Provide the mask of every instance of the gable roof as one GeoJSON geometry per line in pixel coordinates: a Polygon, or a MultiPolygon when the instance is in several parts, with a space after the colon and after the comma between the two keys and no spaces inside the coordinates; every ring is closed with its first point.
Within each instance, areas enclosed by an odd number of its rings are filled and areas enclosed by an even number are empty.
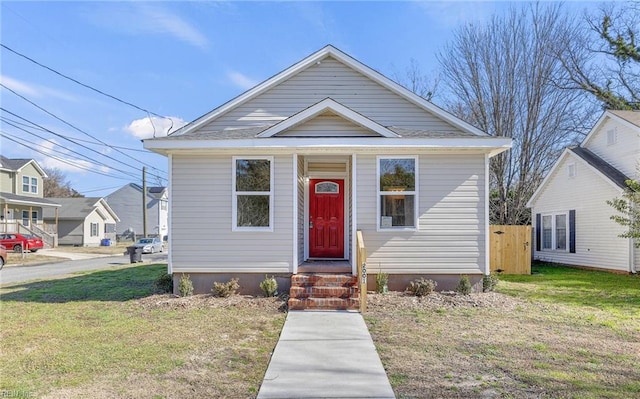
{"type": "Polygon", "coordinates": [[[607,112],[609,112],[614,115],[631,123],[638,127],[640,127],[640,110],[611,110],[607,112]]]}
{"type": "Polygon", "coordinates": [[[542,192],[555,172],[568,156],[572,155],[582,161],[587,165],[595,172],[602,177],[613,186],[620,189],[627,189],[626,180],[630,179],[624,174],[588,149],[581,147],[570,147],[565,149],[552,168],[548,173],[526,204],[530,209],[537,198],[542,192]]]}
{"type": "Polygon", "coordinates": [[[628,187],[626,183],[630,178],[598,156],[588,149],[580,147],[573,147],[568,150],[570,151],[578,156],[603,175],[619,187],[624,189],[628,187]]]}
{"type": "MultiPolygon", "coordinates": [[[[83,220],[90,214],[99,207],[100,203],[104,207],[114,220],[120,221],[118,217],[104,199],[100,197],[67,197],[63,198],[49,198],[52,200],[60,204],[61,208],[58,213],[58,218],[66,220],[83,220]]],[[[52,210],[43,210],[43,217],[50,220],[56,216],[52,210]]]]}
{"type": "Polygon", "coordinates": [[[26,166],[30,164],[34,164],[33,165],[43,177],[47,177],[47,175],[43,169],[39,165],[35,160],[31,159],[22,159],[24,158],[16,159],[11,159],[0,155],[0,169],[7,170],[13,172],[19,172],[26,166]]]}
{"type": "Polygon", "coordinates": [[[257,135],[257,137],[273,137],[279,133],[303,123],[325,112],[330,111],[355,124],[377,133],[383,137],[399,137],[396,133],[355,111],[330,98],[325,98],[319,102],[268,128],[257,135]]]}
{"type": "Polygon", "coordinates": [[[640,111],[609,110],[605,110],[599,119],[580,145],[581,147],[585,147],[594,135],[607,120],[610,119],[614,120],[635,130],[640,130],[640,111]]]}
{"type": "Polygon", "coordinates": [[[487,134],[451,114],[393,81],[371,68],[355,59],[331,45],[328,45],[288,68],[210,112],[170,134],[169,136],[182,136],[194,131],[232,109],[252,99],[293,76],[328,57],[333,58],[366,76],[370,79],[416,105],[455,126],[462,130],[470,132],[478,136],[489,136],[487,134]]]}

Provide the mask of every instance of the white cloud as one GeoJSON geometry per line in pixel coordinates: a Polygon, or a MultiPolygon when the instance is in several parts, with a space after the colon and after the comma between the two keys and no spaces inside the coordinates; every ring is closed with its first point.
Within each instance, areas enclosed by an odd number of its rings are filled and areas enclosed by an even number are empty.
{"type": "Polygon", "coordinates": [[[227,73],[227,76],[233,84],[239,87],[244,90],[247,90],[257,85],[259,82],[248,77],[239,72],[235,71],[231,71],[227,73]]]}
{"type": "Polygon", "coordinates": [[[169,131],[173,132],[188,123],[179,117],[171,117],[161,118],[153,116],[150,118],[143,118],[132,121],[129,125],[124,128],[124,130],[130,133],[137,138],[144,139],[155,137],[162,137],[167,135],[169,131]]]}
{"type": "Polygon", "coordinates": [[[139,3],[118,4],[110,3],[99,8],[93,6],[84,13],[94,22],[109,29],[132,35],[146,34],[157,35],[170,35],[177,39],[199,48],[206,48],[209,44],[208,38],[188,22],[179,16],[165,8],[155,5],[139,3]]]}
{"type": "Polygon", "coordinates": [[[70,94],[44,86],[26,82],[4,75],[0,75],[0,81],[4,86],[26,97],[39,98],[52,97],[73,102],[77,102],[78,98],[70,94]]]}

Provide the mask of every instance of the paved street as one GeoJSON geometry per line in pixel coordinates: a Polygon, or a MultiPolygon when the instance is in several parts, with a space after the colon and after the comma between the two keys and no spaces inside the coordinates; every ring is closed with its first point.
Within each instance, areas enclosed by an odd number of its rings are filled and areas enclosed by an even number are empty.
{"type": "MultiPolygon", "coordinates": [[[[119,255],[114,256],[105,256],[89,259],[71,260],[32,266],[27,265],[23,266],[5,266],[0,272],[0,284],[5,284],[59,276],[83,271],[107,269],[124,265],[130,264],[129,256],[119,255]]],[[[161,263],[167,261],[167,253],[145,254],[141,257],[144,263],[151,262],[161,263]]]]}

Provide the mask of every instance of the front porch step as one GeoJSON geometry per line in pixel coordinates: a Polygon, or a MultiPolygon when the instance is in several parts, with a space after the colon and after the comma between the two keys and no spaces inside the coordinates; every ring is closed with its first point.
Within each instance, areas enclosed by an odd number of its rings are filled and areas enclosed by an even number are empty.
{"type": "Polygon", "coordinates": [[[355,310],[359,309],[360,303],[357,277],[350,274],[305,273],[291,276],[290,298],[288,304],[290,310],[303,310],[307,309],[311,310],[315,309],[320,310],[355,310]]]}
{"type": "Polygon", "coordinates": [[[350,298],[346,299],[338,298],[308,298],[302,299],[294,298],[290,298],[288,303],[289,310],[358,310],[360,305],[360,300],[357,298],[350,298]]]}

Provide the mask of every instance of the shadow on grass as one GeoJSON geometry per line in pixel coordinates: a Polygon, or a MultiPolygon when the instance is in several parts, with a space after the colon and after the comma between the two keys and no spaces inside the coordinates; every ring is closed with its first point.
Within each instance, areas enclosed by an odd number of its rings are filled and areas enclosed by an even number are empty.
{"type": "Polygon", "coordinates": [[[592,306],[600,308],[611,309],[628,307],[635,308],[640,307],[640,276],[636,275],[616,274],[602,271],[586,270],[562,266],[540,263],[535,263],[532,267],[532,275],[502,275],[499,279],[524,285],[526,289],[513,288],[500,290],[511,295],[539,299],[545,299],[570,304],[592,306]]]}
{"type": "Polygon", "coordinates": [[[154,282],[166,269],[166,264],[150,264],[117,269],[91,272],[82,275],[61,279],[46,280],[28,283],[20,283],[4,287],[0,291],[0,300],[4,302],[11,301],[30,302],[59,303],[79,301],[125,301],[149,296],[155,292],[154,282]]]}

